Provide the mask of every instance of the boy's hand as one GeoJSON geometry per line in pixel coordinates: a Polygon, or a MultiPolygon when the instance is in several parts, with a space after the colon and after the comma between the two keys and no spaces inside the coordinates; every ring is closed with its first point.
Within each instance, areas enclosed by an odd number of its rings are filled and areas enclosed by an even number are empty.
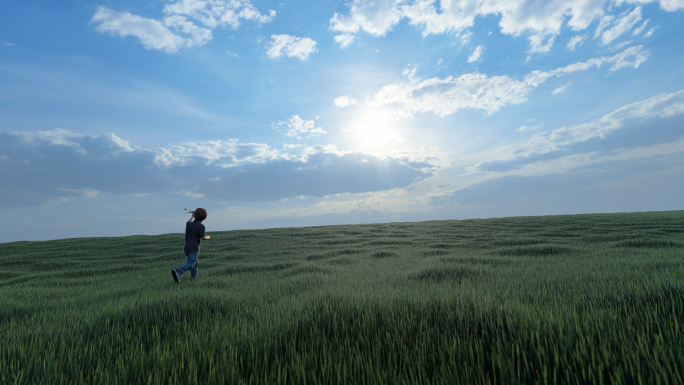
{"type": "Polygon", "coordinates": [[[207,236],[201,238],[199,239],[205,240],[209,240],[210,238],[211,237],[207,235],[207,236]]]}

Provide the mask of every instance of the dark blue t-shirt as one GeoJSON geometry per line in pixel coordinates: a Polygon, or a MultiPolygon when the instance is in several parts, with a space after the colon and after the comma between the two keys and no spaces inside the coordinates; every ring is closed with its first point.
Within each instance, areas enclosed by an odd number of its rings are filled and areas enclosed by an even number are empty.
{"type": "Polygon", "coordinates": [[[205,237],[205,227],[201,221],[195,221],[186,223],[185,238],[185,242],[184,251],[186,255],[191,253],[198,252],[200,248],[200,238],[205,237]]]}

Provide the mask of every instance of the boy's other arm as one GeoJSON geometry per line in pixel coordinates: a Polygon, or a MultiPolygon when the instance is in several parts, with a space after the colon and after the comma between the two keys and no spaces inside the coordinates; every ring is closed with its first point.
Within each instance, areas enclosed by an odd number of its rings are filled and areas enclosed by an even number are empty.
{"type": "Polygon", "coordinates": [[[207,235],[201,238],[199,239],[204,240],[209,240],[210,238],[211,237],[207,235]]]}
{"type": "Polygon", "coordinates": [[[191,212],[191,216],[190,219],[186,222],[193,222],[194,216],[194,211],[191,212]]]}

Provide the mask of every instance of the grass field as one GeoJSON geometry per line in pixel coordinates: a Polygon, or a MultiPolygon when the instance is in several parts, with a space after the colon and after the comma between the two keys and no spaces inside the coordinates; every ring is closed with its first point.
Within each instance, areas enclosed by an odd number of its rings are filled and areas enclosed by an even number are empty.
{"type": "Polygon", "coordinates": [[[184,263],[183,234],[105,238],[88,238],[0,244],[0,384],[123,384],[238,383],[349,384],[609,383],[684,384],[684,211],[665,212],[532,217],[213,232],[210,219],[205,222],[212,240],[202,242],[198,280],[185,273],[181,284],[174,283],[169,270],[184,263]]]}

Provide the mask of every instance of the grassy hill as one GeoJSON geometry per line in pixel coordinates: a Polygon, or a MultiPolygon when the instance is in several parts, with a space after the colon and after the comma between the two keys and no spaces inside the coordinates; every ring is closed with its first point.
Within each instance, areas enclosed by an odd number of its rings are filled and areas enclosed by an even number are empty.
{"type": "Polygon", "coordinates": [[[0,244],[0,383],[4,384],[277,383],[317,384],[482,383],[684,383],[684,211],[505,218],[219,232],[207,231],[212,240],[202,242],[198,280],[185,273],[180,285],[172,281],[170,270],[184,263],[183,234],[105,238],[86,238],[0,244]]]}

